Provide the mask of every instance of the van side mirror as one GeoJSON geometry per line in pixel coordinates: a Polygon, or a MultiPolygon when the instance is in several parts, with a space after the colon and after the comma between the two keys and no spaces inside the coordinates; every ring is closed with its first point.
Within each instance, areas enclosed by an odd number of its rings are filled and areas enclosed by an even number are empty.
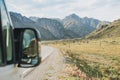
{"type": "Polygon", "coordinates": [[[37,37],[34,31],[32,30],[25,30],[23,34],[22,45],[22,53],[20,62],[20,66],[23,67],[32,67],[36,65],[38,65],[39,61],[39,57],[38,46],[38,41],[36,37],[37,37]]]}
{"type": "Polygon", "coordinates": [[[16,32],[19,32],[19,35],[16,35],[20,37],[19,46],[19,52],[17,53],[21,54],[19,56],[18,67],[29,68],[30,67],[34,67],[40,64],[41,60],[40,54],[39,50],[40,52],[39,47],[39,43],[38,45],[39,41],[38,34],[36,30],[27,28],[24,29],[24,28],[20,29],[16,29],[16,32]]]}

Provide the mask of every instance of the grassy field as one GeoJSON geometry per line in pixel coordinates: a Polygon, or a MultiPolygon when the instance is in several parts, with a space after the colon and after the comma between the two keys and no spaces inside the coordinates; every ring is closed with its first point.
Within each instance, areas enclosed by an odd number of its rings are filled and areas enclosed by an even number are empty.
{"type": "Polygon", "coordinates": [[[86,80],[90,79],[95,80],[120,80],[120,37],[117,38],[109,38],[103,39],[83,40],[75,39],[77,40],[66,40],[50,42],[46,43],[48,45],[53,46],[59,48],[62,52],[66,59],[66,63],[68,64],[69,68],[67,68],[68,73],[70,76],[64,80],[86,80]]]}

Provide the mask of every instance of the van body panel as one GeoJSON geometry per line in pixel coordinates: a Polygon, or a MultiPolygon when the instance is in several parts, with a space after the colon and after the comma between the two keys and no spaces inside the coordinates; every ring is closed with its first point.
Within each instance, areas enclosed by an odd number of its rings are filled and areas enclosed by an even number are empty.
{"type": "Polygon", "coordinates": [[[22,72],[21,71],[17,66],[13,65],[7,65],[9,66],[1,67],[0,68],[0,72],[1,72],[0,76],[0,80],[22,80],[21,77],[22,79],[21,74],[22,72]]]}

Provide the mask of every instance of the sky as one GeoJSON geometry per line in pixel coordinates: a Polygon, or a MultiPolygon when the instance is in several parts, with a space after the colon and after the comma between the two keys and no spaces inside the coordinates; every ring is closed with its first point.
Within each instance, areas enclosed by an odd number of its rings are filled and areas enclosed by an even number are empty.
{"type": "Polygon", "coordinates": [[[82,18],[83,17],[87,17],[94,18],[104,21],[112,21],[117,19],[120,18],[120,0],[5,0],[7,5],[8,11],[10,11],[20,13],[25,16],[29,17],[32,16],[39,17],[54,18],[58,18],[63,19],[64,17],[74,13],[78,15],[78,16],[82,18]]]}

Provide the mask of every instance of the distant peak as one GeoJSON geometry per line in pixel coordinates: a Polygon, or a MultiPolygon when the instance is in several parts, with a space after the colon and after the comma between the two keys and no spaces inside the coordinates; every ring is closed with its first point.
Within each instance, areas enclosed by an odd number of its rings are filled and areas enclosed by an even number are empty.
{"type": "Polygon", "coordinates": [[[23,16],[19,13],[13,12],[8,12],[12,15],[13,14],[14,15],[23,16]]]}
{"type": "Polygon", "coordinates": [[[69,16],[73,17],[80,17],[74,13],[69,16]]]}
{"type": "Polygon", "coordinates": [[[80,17],[74,13],[73,14],[69,14],[71,15],[64,17],[67,18],[70,19],[68,18],[76,19],[80,19],[80,17]]]}
{"type": "Polygon", "coordinates": [[[78,16],[74,13],[72,13],[71,16],[78,16]]]}

